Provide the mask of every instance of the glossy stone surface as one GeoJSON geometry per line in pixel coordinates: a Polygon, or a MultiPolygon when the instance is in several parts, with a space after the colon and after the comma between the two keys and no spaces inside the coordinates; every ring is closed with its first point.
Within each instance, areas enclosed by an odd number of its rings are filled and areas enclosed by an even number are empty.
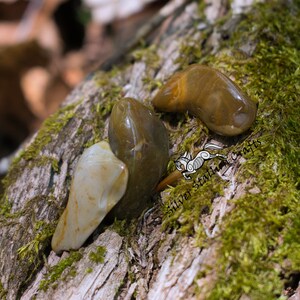
{"type": "Polygon", "coordinates": [[[174,74],[160,90],[153,100],[153,104],[157,109],[168,112],[184,112],[188,111],[192,115],[201,119],[209,129],[221,135],[228,136],[232,136],[240,134],[249,129],[256,117],[257,107],[256,103],[245,94],[241,90],[233,81],[219,71],[209,67],[200,65],[191,65],[186,70],[174,74]]]}
{"type": "Polygon", "coordinates": [[[112,111],[109,124],[109,142],[112,150],[119,159],[125,163],[129,171],[129,177],[127,190],[124,196],[111,212],[112,217],[116,217],[120,219],[139,216],[149,203],[150,198],[159,180],[164,173],[169,159],[169,153],[168,134],[162,122],[155,115],[152,111],[136,100],[131,98],[124,98],[115,104],[112,111]]]}
{"type": "Polygon", "coordinates": [[[72,182],[67,206],[60,218],[56,229],[52,239],[52,249],[57,253],[63,250],[79,249],[86,240],[97,227],[107,214],[116,204],[124,194],[126,189],[128,178],[128,171],[126,165],[113,154],[108,143],[103,141],[90,147],[85,150],[79,160],[75,170],[72,182]]]}

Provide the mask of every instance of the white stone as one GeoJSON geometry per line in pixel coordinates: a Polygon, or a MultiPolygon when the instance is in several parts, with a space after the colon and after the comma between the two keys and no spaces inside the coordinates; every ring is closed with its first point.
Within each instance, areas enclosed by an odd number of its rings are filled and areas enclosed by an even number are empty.
{"type": "Polygon", "coordinates": [[[51,243],[53,249],[56,253],[65,250],[76,249],[80,248],[85,241],[101,222],[109,211],[115,206],[125,193],[128,179],[128,171],[126,165],[116,157],[111,150],[107,142],[102,141],[85,150],[78,162],[74,175],[71,186],[70,194],[67,206],[60,218],[51,243]]]}

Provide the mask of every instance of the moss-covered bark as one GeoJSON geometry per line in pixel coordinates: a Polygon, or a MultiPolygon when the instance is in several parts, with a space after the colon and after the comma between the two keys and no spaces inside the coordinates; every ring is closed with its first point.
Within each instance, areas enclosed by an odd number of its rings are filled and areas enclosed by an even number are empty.
{"type": "Polygon", "coordinates": [[[142,45],[131,52],[120,66],[108,72],[98,71],[91,75],[70,95],[62,109],[45,123],[43,127],[16,159],[5,181],[5,192],[1,200],[0,259],[1,280],[0,295],[12,299],[37,293],[37,298],[47,299],[79,293],[86,299],[95,298],[131,297],[157,299],[178,299],[195,297],[201,299],[239,299],[243,297],[254,299],[284,299],[293,294],[299,282],[300,266],[300,245],[298,238],[300,233],[299,186],[299,91],[300,5],[298,1],[269,1],[264,4],[257,4],[243,16],[233,16],[230,12],[214,26],[205,22],[203,4],[198,10],[196,3],[189,4],[188,8],[172,18],[165,29],[156,40],[156,44],[142,45]],[[200,149],[208,141],[214,141],[225,146],[221,152],[228,157],[228,165],[212,159],[189,181],[181,179],[175,188],[169,188],[161,193],[161,203],[154,202],[154,210],[146,214],[142,223],[133,219],[130,226],[118,221],[101,234],[96,233],[80,252],[59,258],[48,247],[58,217],[65,205],[75,164],[84,148],[107,137],[107,120],[114,102],[124,95],[136,97],[151,107],[151,100],[158,88],[174,71],[183,69],[190,63],[204,63],[219,69],[240,85],[259,105],[257,119],[250,131],[236,138],[223,138],[208,131],[200,121],[187,115],[159,114],[169,130],[172,155],[167,172],[174,170],[174,160],[185,151],[200,149]]]}

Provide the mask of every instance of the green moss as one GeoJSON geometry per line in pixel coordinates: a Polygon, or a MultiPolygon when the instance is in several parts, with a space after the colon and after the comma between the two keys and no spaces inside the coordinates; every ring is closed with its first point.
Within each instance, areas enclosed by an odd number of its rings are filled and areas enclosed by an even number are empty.
{"type": "Polygon", "coordinates": [[[68,276],[72,277],[76,277],[77,273],[77,272],[74,266],[71,266],[69,272],[68,271],[68,276]]]}
{"type": "Polygon", "coordinates": [[[98,107],[98,104],[97,104],[92,107],[92,111],[93,115],[92,119],[86,121],[85,123],[91,127],[91,133],[92,137],[84,144],[84,148],[87,148],[101,141],[102,139],[102,131],[104,127],[104,120],[103,122],[104,116],[101,116],[101,115],[97,107],[98,107]]]}
{"type": "Polygon", "coordinates": [[[91,139],[84,144],[84,148],[88,148],[97,143],[101,141],[101,137],[99,136],[95,136],[95,137],[91,139]]]}
{"type": "Polygon", "coordinates": [[[252,299],[284,299],[283,290],[288,287],[295,288],[291,282],[292,275],[300,273],[300,245],[298,241],[300,233],[299,184],[299,114],[300,44],[298,34],[300,30],[300,5],[296,0],[290,9],[284,1],[269,1],[268,4],[257,5],[253,12],[248,14],[229,41],[223,45],[226,50],[214,57],[207,57],[201,60],[234,77],[236,82],[254,99],[259,101],[258,115],[251,136],[236,146],[234,150],[240,150],[251,140],[260,135],[261,146],[257,148],[254,154],[250,152],[241,154],[248,160],[239,168],[237,179],[240,183],[251,177],[253,181],[251,188],[255,186],[261,191],[257,194],[248,193],[244,196],[234,200],[234,210],[224,220],[218,240],[220,244],[216,266],[217,282],[206,299],[239,299],[243,294],[252,299]],[[238,48],[247,42],[258,43],[255,51],[250,57],[238,48]]]}
{"type": "MultiPolygon", "coordinates": [[[[115,78],[120,74],[120,69],[115,68],[110,71],[106,73],[102,72],[98,72],[94,74],[94,79],[95,83],[99,86],[99,90],[98,101],[93,106],[91,112],[93,113],[93,117],[89,120],[85,121],[85,124],[92,126],[92,137],[84,144],[84,148],[88,148],[94,144],[100,142],[102,139],[102,132],[101,132],[104,127],[104,122],[111,112],[114,105],[122,96],[122,87],[115,78]]],[[[83,128],[79,128],[78,133],[83,132],[83,128]]]]}
{"type": "Polygon", "coordinates": [[[219,177],[211,172],[208,165],[206,165],[192,178],[194,179],[189,181],[182,179],[175,187],[167,189],[168,195],[164,198],[163,215],[163,229],[165,230],[169,228],[176,228],[178,232],[187,235],[196,235],[199,244],[205,242],[205,237],[202,233],[202,227],[199,216],[205,212],[207,213],[210,211],[212,200],[222,193],[223,190],[226,185],[226,182],[222,181],[219,177]],[[208,172],[210,172],[210,178],[203,184],[199,184],[199,179],[208,172]]]}
{"type": "Polygon", "coordinates": [[[143,47],[143,46],[133,51],[131,55],[135,61],[142,61],[146,63],[147,67],[154,68],[158,68],[160,62],[160,58],[158,54],[157,53],[157,48],[155,44],[150,45],[152,46],[147,47],[143,47]]]}
{"type": "Polygon", "coordinates": [[[126,224],[127,224],[126,220],[121,220],[115,219],[113,225],[112,224],[112,229],[120,235],[122,236],[126,235],[126,231],[127,227],[126,224]]]}
{"type": "MultiPolygon", "coordinates": [[[[300,108],[299,104],[300,80],[300,42],[298,34],[300,30],[300,2],[288,3],[281,1],[268,1],[268,4],[259,4],[245,17],[229,40],[224,43],[220,52],[213,56],[206,54],[205,44],[194,43],[191,37],[181,45],[179,58],[177,62],[181,69],[191,63],[197,62],[210,65],[233,77],[235,82],[255,101],[259,103],[258,115],[251,133],[239,139],[236,144],[220,152],[226,154],[234,151],[245,158],[246,162],[240,166],[236,176],[237,184],[249,182],[246,195],[232,201],[234,208],[224,219],[220,234],[216,239],[220,246],[217,253],[217,261],[213,267],[217,276],[215,284],[210,293],[206,295],[206,299],[239,299],[243,294],[252,299],[284,299],[283,290],[297,287],[291,283],[300,272],[300,245],[298,241],[300,233],[299,184],[300,151],[299,146],[299,122],[300,108]],[[255,52],[250,55],[243,50],[244,45],[257,44],[255,52]],[[252,151],[251,144],[258,139],[261,143],[252,151]],[[254,194],[248,191],[255,186],[261,192],[254,194]]],[[[215,242],[207,239],[199,218],[203,213],[209,213],[211,208],[211,200],[222,194],[227,184],[215,175],[198,188],[194,185],[212,163],[208,161],[194,177],[192,181],[181,180],[176,187],[165,190],[163,213],[163,226],[165,230],[173,228],[185,235],[193,235],[199,246],[206,247],[208,242],[215,242]]],[[[176,158],[185,151],[192,151],[197,144],[202,144],[208,134],[186,117],[178,123],[178,129],[170,134],[171,140],[179,145],[176,158]]],[[[211,270],[198,273],[199,278],[205,277],[211,270]]],[[[174,171],[174,163],[169,163],[168,172],[174,171]]]]}
{"type": "Polygon", "coordinates": [[[100,97],[106,100],[101,103],[96,104],[96,111],[100,116],[104,117],[108,115],[111,111],[116,101],[121,98],[121,94],[122,88],[114,83],[111,83],[102,88],[105,90],[100,93],[100,97]]]}
{"type": "Polygon", "coordinates": [[[112,78],[116,77],[120,70],[116,69],[112,69],[112,70],[106,73],[101,72],[97,72],[94,77],[95,82],[100,88],[99,97],[101,101],[95,105],[94,109],[97,114],[98,118],[102,120],[109,115],[115,102],[122,97],[122,86],[117,82],[112,80],[112,78]]]}
{"type": "Polygon", "coordinates": [[[201,16],[205,16],[205,9],[207,5],[205,1],[200,0],[199,2],[198,0],[198,15],[201,16]]]}
{"type": "Polygon", "coordinates": [[[95,83],[98,87],[102,89],[108,87],[112,82],[113,84],[112,79],[114,79],[120,75],[125,66],[114,66],[111,70],[106,72],[102,71],[98,71],[94,73],[93,79],[95,83]]]}
{"type": "Polygon", "coordinates": [[[0,282],[0,299],[6,299],[7,292],[4,288],[1,281],[0,282]]]}
{"type": "Polygon", "coordinates": [[[141,61],[145,63],[146,67],[145,74],[142,79],[143,83],[144,86],[147,91],[150,92],[157,88],[160,88],[163,84],[161,80],[157,80],[153,79],[153,74],[155,70],[159,67],[161,61],[159,56],[157,52],[157,46],[153,44],[151,46],[147,47],[146,48],[144,44],[139,48],[131,53],[132,58],[136,61],[141,61]]]}
{"type": "Polygon", "coordinates": [[[121,220],[115,219],[113,224],[112,225],[112,230],[113,230],[119,234],[121,236],[132,236],[136,228],[136,224],[135,219],[128,221],[130,220],[121,220]]]}
{"type": "Polygon", "coordinates": [[[21,153],[14,163],[18,163],[19,159],[24,159],[28,161],[37,157],[45,145],[49,144],[52,140],[52,136],[62,131],[62,130],[74,115],[74,108],[80,103],[75,103],[77,104],[72,104],[64,107],[44,121],[44,122],[36,137],[32,143],[21,153]]]}
{"type": "Polygon", "coordinates": [[[76,274],[76,270],[73,265],[75,263],[79,261],[82,257],[82,253],[79,251],[72,251],[68,257],[59,261],[59,263],[54,266],[50,267],[49,271],[48,272],[44,277],[44,279],[40,281],[39,289],[45,291],[51,286],[55,287],[55,283],[60,279],[61,280],[65,279],[68,276],[75,276],[76,274]],[[68,273],[63,271],[68,270],[68,273]],[[62,279],[62,275],[64,275],[63,277],[62,279]]]}
{"type": "Polygon", "coordinates": [[[37,221],[34,226],[34,229],[35,235],[33,239],[25,245],[21,247],[17,250],[18,255],[21,260],[25,260],[30,264],[31,264],[35,261],[38,254],[41,249],[41,248],[45,247],[46,241],[49,241],[50,239],[53,235],[55,228],[55,224],[52,223],[50,224],[43,221],[37,221]]]}
{"type": "MultiPolygon", "coordinates": [[[[92,136],[83,146],[84,148],[88,148],[97,143],[104,139],[102,139],[101,129],[103,128],[104,124],[102,122],[92,121],[93,122],[92,127],[92,136]]],[[[94,117],[97,118],[97,117],[98,116],[94,117]]]]}
{"type": "Polygon", "coordinates": [[[190,126],[191,122],[187,116],[185,125],[182,126],[183,136],[185,137],[182,143],[180,144],[179,149],[179,153],[182,154],[186,151],[191,151],[195,145],[196,146],[202,140],[205,134],[207,134],[208,130],[207,129],[201,122],[197,122],[197,123],[196,127],[195,125],[190,126]]]}
{"type": "MultiPolygon", "coordinates": [[[[63,107],[54,114],[44,121],[42,126],[37,135],[33,141],[26,149],[22,150],[19,154],[13,161],[11,165],[8,173],[2,182],[5,190],[15,181],[23,170],[26,161],[38,160],[42,164],[46,162],[44,158],[39,159],[39,154],[44,147],[52,141],[53,135],[57,134],[62,131],[62,130],[74,115],[74,109],[80,102],[74,104],[63,107]]],[[[57,165],[54,159],[50,158],[54,170],[57,170],[57,165]]],[[[0,201],[3,202],[3,199],[0,201]]]]}
{"type": "Polygon", "coordinates": [[[11,211],[12,205],[9,201],[7,196],[3,196],[3,197],[0,204],[0,215],[6,218],[8,218],[12,217],[11,211]]]}
{"type": "Polygon", "coordinates": [[[162,87],[163,83],[161,80],[154,80],[150,75],[148,76],[147,76],[142,79],[144,86],[146,86],[148,92],[150,92],[161,87],[162,87]]]}
{"type": "Polygon", "coordinates": [[[59,171],[58,161],[52,157],[41,156],[39,155],[44,147],[52,141],[53,136],[59,133],[67,124],[74,115],[74,111],[75,107],[79,104],[79,102],[74,104],[63,107],[54,114],[47,119],[43,124],[37,135],[33,141],[26,149],[22,150],[19,154],[13,161],[11,165],[8,173],[2,182],[4,188],[4,192],[0,200],[0,208],[2,213],[9,214],[8,208],[11,206],[7,197],[7,188],[12,185],[22,172],[25,166],[29,167],[32,166],[42,166],[47,164],[50,162],[52,167],[55,172],[59,171]]]}
{"type": "Polygon", "coordinates": [[[105,258],[106,252],[106,248],[101,246],[97,246],[96,251],[94,252],[90,252],[89,255],[89,259],[94,262],[99,263],[103,263],[105,258]]]}
{"type": "Polygon", "coordinates": [[[55,158],[50,156],[42,155],[44,156],[39,156],[35,159],[33,163],[28,165],[30,168],[30,166],[34,167],[33,166],[37,167],[44,166],[51,164],[52,169],[56,172],[59,172],[59,161],[55,158]]]}
{"type": "Polygon", "coordinates": [[[185,68],[189,65],[198,61],[202,58],[203,55],[201,46],[200,48],[199,45],[199,38],[195,39],[190,37],[191,38],[186,38],[184,42],[181,43],[179,51],[180,53],[179,57],[175,60],[175,63],[179,64],[181,70],[185,68]]]}
{"type": "Polygon", "coordinates": [[[128,273],[128,278],[131,283],[137,282],[136,281],[136,277],[134,273],[129,270],[128,273]]]}
{"type": "Polygon", "coordinates": [[[90,267],[89,267],[85,270],[86,274],[89,274],[93,272],[93,269],[90,267]]]}
{"type": "Polygon", "coordinates": [[[59,161],[56,159],[52,157],[51,158],[51,163],[52,169],[56,172],[60,171],[59,170],[59,161]]]}

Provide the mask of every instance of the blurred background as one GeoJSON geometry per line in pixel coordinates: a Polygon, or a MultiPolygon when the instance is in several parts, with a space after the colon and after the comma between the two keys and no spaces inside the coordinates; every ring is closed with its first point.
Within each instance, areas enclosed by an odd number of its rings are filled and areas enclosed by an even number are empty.
{"type": "MultiPolygon", "coordinates": [[[[47,116],[56,111],[61,103],[73,87],[79,83],[87,74],[116,53],[120,47],[130,41],[135,35],[137,30],[156,14],[168,1],[142,0],[21,0],[0,0],[0,159],[7,156],[17,149],[24,139],[36,131],[47,116]]],[[[0,165],[0,177],[5,170],[5,165],[0,165]]]]}

